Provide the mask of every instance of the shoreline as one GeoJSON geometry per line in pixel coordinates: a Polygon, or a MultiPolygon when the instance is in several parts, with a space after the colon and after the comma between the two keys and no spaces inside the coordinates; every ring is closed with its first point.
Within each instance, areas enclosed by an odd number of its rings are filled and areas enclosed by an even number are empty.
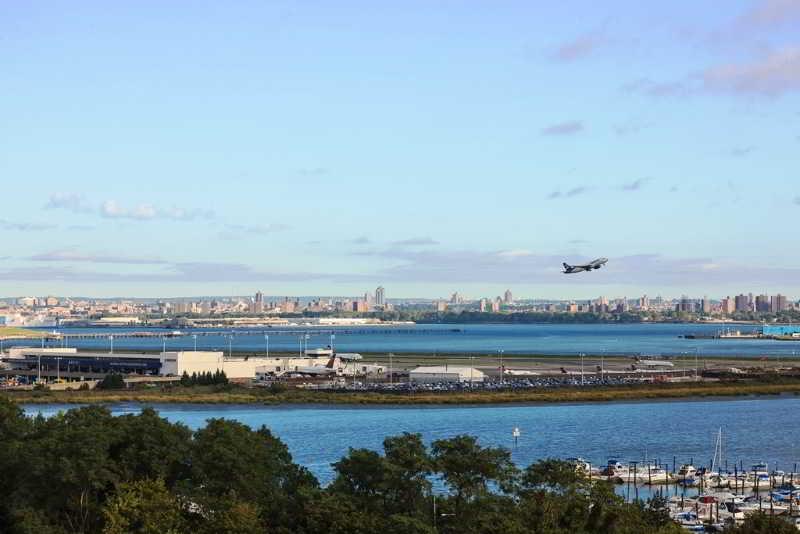
{"type": "Polygon", "coordinates": [[[180,386],[158,390],[54,391],[0,391],[0,396],[19,404],[96,404],[119,403],[168,404],[228,404],[282,406],[324,405],[353,406],[399,406],[510,405],[517,404],[524,405],[568,403],[597,403],[686,399],[703,400],[711,398],[724,398],[728,399],[758,396],[800,396],[800,381],[773,384],[769,383],[703,383],[581,388],[571,387],[543,390],[510,391],[390,393],[382,392],[289,390],[280,392],[271,392],[267,388],[219,387],[207,386],[186,388],[180,386]]]}

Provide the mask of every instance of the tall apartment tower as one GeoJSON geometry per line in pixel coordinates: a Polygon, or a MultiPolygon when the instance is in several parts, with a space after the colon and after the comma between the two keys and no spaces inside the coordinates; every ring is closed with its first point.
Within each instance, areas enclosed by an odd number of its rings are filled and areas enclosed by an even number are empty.
{"type": "Polygon", "coordinates": [[[385,307],[386,302],[385,301],[385,290],[382,286],[378,286],[375,291],[375,307],[385,307]]]}

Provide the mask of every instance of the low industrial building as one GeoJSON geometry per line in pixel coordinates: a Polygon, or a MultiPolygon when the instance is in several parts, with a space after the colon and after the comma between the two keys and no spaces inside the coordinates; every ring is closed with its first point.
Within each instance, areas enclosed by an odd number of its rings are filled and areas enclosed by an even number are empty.
{"type": "Polygon", "coordinates": [[[80,351],[74,348],[31,348],[15,347],[8,350],[8,354],[3,360],[6,368],[1,373],[5,375],[33,376],[44,379],[49,378],[75,379],[82,378],[100,378],[111,373],[148,376],[179,377],[185,373],[190,374],[213,373],[223,370],[229,379],[251,379],[255,377],[257,367],[273,362],[274,358],[250,357],[239,357],[229,358],[219,351],[170,351],[158,353],[140,353],[122,352],[104,353],[80,351]]]}
{"type": "MultiPolygon", "coordinates": [[[[26,376],[41,379],[99,379],[112,372],[129,376],[172,377],[223,371],[229,379],[248,379],[280,376],[305,369],[326,367],[333,357],[330,350],[321,349],[316,355],[288,358],[251,356],[247,357],[228,357],[221,351],[169,351],[157,353],[127,352],[110,352],[106,353],[81,351],[75,348],[35,348],[15,347],[8,350],[7,356],[3,358],[1,374],[7,376],[26,376]]],[[[361,355],[348,353],[336,355],[334,368],[336,374],[344,375],[381,373],[385,369],[377,364],[360,364],[361,355]]]]}
{"type": "Polygon", "coordinates": [[[428,383],[457,382],[459,383],[482,382],[486,379],[486,375],[481,371],[475,368],[456,366],[422,366],[414,369],[409,372],[409,377],[410,381],[420,383],[428,383]]]}
{"type": "Polygon", "coordinates": [[[800,337],[800,325],[764,325],[762,328],[762,335],[766,336],[783,337],[800,337]]]}

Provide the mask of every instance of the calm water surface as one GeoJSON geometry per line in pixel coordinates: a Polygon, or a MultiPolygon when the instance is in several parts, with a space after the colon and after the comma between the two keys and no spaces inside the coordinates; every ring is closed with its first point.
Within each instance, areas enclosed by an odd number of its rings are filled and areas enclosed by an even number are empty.
{"type": "MultiPolygon", "coordinates": [[[[357,333],[347,333],[348,329],[340,327],[334,341],[337,350],[361,352],[432,353],[440,352],[473,353],[493,353],[503,349],[506,353],[547,354],[609,353],[614,354],[676,355],[697,353],[701,356],[724,355],[800,357],[800,341],[692,339],[681,338],[684,334],[713,335],[725,327],[749,332],[758,329],[758,325],[739,325],[726,327],[706,324],[662,324],[583,324],[569,325],[547,324],[513,325],[421,325],[401,329],[379,328],[360,328],[357,333]]],[[[265,334],[269,335],[269,348],[274,351],[299,351],[298,339],[303,330],[297,328],[294,333],[281,333],[285,328],[249,335],[235,335],[230,341],[233,350],[266,351],[265,334]]],[[[140,350],[159,350],[163,345],[160,339],[130,339],[118,338],[113,341],[115,349],[140,350]]],[[[202,350],[227,350],[229,341],[226,335],[199,335],[196,346],[202,350]]],[[[65,333],[101,332],[109,334],[148,330],[140,327],[123,329],[115,328],[68,328],[58,330],[65,333]]],[[[191,336],[165,339],[167,350],[192,349],[195,343],[191,336]]],[[[110,348],[108,339],[94,340],[72,340],[70,344],[83,348],[110,348]]],[[[329,335],[311,335],[307,347],[321,347],[330,343],[329,335]]],[[[148,329],[155,332],[169,332],[163,329],[148,329]]],[[[6,343],[27,344],[31,341],[6,343]]],[[[209,332],[199,329],[192,332],[209,332]]]]}
{"type": "MultiPolygon", "coordinates": [[[[523,466],[541,458],[582,456],[596,465],[604,464],[611,455],[627,461],[650,457],[671,464],[675,455],[679,464],[693,459],[697,464],[708,464],[713,454],[715,437],[719,428],[723,429],[725,453],[731,467],[741,459],[746,467],[757,461],[768,461],[787,471],[800,461],[800,397],[749,398],[733,400],[682,400],[678,401],[547,405],[510,405],[435,407],[426,406],[380,407],[309,406],[295,407],[269,407],[246,405],[184,405],[166,404],[153,406],[167,419],[196,428],[203,426],[208,418],[224,418],[236,420],[255,428],[265,425],[287,444],[295,460],[306,466],[325,483],[332,477],[331,463],[342,457],[350,447],[380,448],[384,437],[404,432],[419,432],[427,442],[464,433],[477,436],[482,444],[504,446],[512,449],[515,462],[523,466]],[[516,425],[523,433],[514,449],[511,432],[516,425]]],[[[25,407],[28,414],[41,413],[48,416],[71,407],[66,405],[29,405],[25,407]]],[[[116,404],[109,407],[114,414],[137,413],[142,407],[137,404],[116,404]]]]}

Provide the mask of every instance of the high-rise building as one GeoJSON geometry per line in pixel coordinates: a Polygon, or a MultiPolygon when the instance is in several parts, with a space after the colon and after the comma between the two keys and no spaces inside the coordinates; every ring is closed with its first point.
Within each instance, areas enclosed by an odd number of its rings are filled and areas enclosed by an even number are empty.
{"type": "Polygon", "coordinates": [[[496,313],[500,311],[502,302],[501,298],[498,295],[492,302],[491,309],[493,313],[496,313]]]}
{"type": "Polygon", "coordinates": [[[450,302],[452,304],[457,304],[455,305],[463,304],[463,297],[458,293],[460,292],[454,292],[451,297],[450,302]]]}
{"type": "Polygon", "coordinates": [[[504,292],[504,296],[503,300],[506,305],[511,305],[513,302],[513,297],[512,293],[509,288],[504,292]]]}
{"type": "Polygon", "coordinates": [[[647,295],[643,295],[639,300],[639,309],[645,311],[649,309],[650,308],[650,304],[649,299],[647,295]]]}
{"type": "Polygon", "coordinates": [[[730,296],[726,296],[728,297],[723,298],[721,304],[721,312],[727,315],[731,314],[736,310],[734,300],[730,296]]]}
{"type": "Polygon", "coordinates": [[[702,313],[706,313],[706,314],[711,312],[711,303],[707,296],[703,296],[701,303],[701,307],[702,313]]]}
{"type": "Polygon", "coordinates": [[[770,298],[766,295],[762,294],[757,296],[755,302],[755,311],[760,312],[770,312],[770,298]]]}
{"type": "Polygon", "coordinates": [[[386,302],[385,301],[385,289],[380,285],[375,291],[375,303],[376,307],[380,307],[381,308],[385,307],[386,302]]]}
{"type": "Polygon", "coordinates": [[[486,312],[487,310],[487,299],[485,298],[481,298],[479,302],[479,311],[482,312],[486,312]]]}
{"type": "Polygon", "coordinates": [[[750,299],[748,295],[740,294],[735,297],[735,312],[747,312],[751,311],[750,304],[750,299]]]}
{"type": "Polygon", "coordinates": [[[262,313],[264,309],[263,294],[259,291],[255,293],[251,309],[253,313],[262,313]]]}
{"type": "Polygon", "coordinates": [[[785,295],[778,294],[771,297],[770,302],[770,312],[776,313],[787,309],[787,301],[785,295]]]}

